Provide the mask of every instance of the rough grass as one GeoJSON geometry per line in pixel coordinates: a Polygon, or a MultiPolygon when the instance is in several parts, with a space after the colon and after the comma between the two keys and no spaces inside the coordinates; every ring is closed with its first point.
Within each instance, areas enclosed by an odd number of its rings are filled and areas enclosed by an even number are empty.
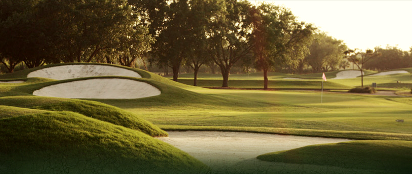
{"type": "Polygon", "coordinates": [[[364,141],[354,141],[338,143],[334,144],[314,145],[286,151],[270,153],[258,156],[257,158],[265,161],[298,164],[305,164],[331,166],[345,168],[377,171],[381,171],[381,173],[409,173],[412,169],[410,162],[412,159],[412,141],[376,141],[366,140],[364,141]]]}
{"type": "Polygon", "coordinates": [[[25,174],[38,173],[70,173],[83,174],[98,173],[117,174],[141,172],[144,173],[192,173],[203,172],[208,169],[203,164],[187,154],[159,140],[153,138],[141,132],[91,118],[72,112],[66,112],[48,111],[41,113],[37,113],[0,119],[0,173],[8,174],[17,173],[25,174]]]}

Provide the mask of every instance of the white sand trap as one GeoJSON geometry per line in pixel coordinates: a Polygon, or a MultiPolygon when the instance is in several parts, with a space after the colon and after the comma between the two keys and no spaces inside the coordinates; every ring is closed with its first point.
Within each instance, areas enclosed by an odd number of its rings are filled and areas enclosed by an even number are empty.
{"type": "Polygon", "coordinates": [[[331,78],[334,79],[344,79],[355,78],[359,76],[361,76],[361,74],[359,70],[345,70],[347,71],[342,71],[337,73],[335,78],[331,78]]]}
{"type": "Polygon", "coordinates": [[[68,79],[88,77],[103,76],[124,76],[142,78],[137,72],[130,70],[118,67],[111,66],[105,65],[64,65],[62,66],[57,66],[48,68],[44,68],[39,70],[34,71],[28,74],[28,77],[35,77],[48,78],[58,80],[63,80],[68,79]]]}
{"type": "Polygon", "coordinates": [[[40,96],[67,98],[97,99],[132,99],[156,96],[161,94],[160,90],[153,86],[147,83],[128,79],[90,79],[86,80],[83,80],[64,83],[48,86],[33,92],[33,95],[40,96]]]}
{"type": "Polygon", "coordinates": [[[0,81],[0,83],[23,83],[25,81],[0,81]]]}
{"type": "Polygon", "coordinates": [[[388,75],[399,74],[403,74],[408,73],[409,75],[409,72],[404,70],[400,70],[402,71],[392,71],[382,72],[375,74],[369,76],[381,76],[388,75]]]}
{"type": "Polygon", "coordinates": [[[169,137],[160,137],[159,139],[176,147],[186,152],[209,166],[214,170],[220,170],[235,167],[234,165],[247,161],[260,162],[257,160],[251,160],[262,154],[279,151],[288,150],[305,146],[317,144],[335,143],[349,141],[348,139],[324,138],[282,135],[253,133],[235,132],[201,131],[186,131],[182,132],[176,131],[169,131],[169,137]]]}

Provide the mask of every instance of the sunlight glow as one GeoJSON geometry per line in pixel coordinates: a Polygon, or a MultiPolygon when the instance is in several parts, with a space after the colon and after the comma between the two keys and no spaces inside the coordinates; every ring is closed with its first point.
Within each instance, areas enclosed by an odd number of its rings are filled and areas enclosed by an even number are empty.
{"type": "Polygon", "coordinates": [[[259,2],[273,3],[276,5],[280,5],[290,9],[299,20],[313,24],[322,31],[335,38],[344,41],[350,49],[360,48],[361,50],[372,49],[377,46],[384,48],[388,46],[396,46],[405,51],[409,51],[412,46],[412,37],[411,26],[409,18],[412,17],[412,1],[324,1],[298,1],[292,0],[286,1],[264,0],[249,0],[256,5],[259,2]]]}

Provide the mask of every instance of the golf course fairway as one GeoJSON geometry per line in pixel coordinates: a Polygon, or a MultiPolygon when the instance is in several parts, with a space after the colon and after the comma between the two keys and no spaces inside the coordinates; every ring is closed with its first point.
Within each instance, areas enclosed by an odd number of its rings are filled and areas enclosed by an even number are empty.
{"type": "MultiPolygon", "coordinates": [[[[59,64],[23,70],[0,76],[1,81],[25,81],[21,83],[0,83],[0,123],[2,128],[0,132],[1,148],[0,173],[32,173],[29,169],[34,167],[37,173],[114,173],[132,173],[137,171],[158,173],[164,171],[179,173],[188,173],[210,171],[207,166],[187,153],[152,137],[167,136],[166,131],[220,131],[245,132],[348,139],[352,141],[328,144],[320,144],[271,153],[240,162],[237,169],[229,168],[213,172],[220,173],[265,173],[407,173],[411,167],[406,164],[412,160],[412,143],[412,98],[405,96],[394,96],[353,94],[345,92],[349,89],[360,85],[360,78],[344,79],[332,79],[338,72],[325,73],[331,80],[325,81],[325,90],[322,95],[319,89],[320,79],[319,74],[293,76],[286,74],[275,73],[270,78],[270,90],[218,89],[209,89],[191,86],[173,81],[143,70],[110,65],[103,65],[127,69],[137,73],[142,77],[133,77],[113,74],[108,76],[84,77],[60,80],[38,77],[26,77],[29,73],[40,69],[68,65],[85,65],[83,64],[59,64]],[[33,96],[33,92],[49,86],[85,80],[108,79],[123,79],[147,83],[161,91],[159,95],[149,97],[128,99],[90,99],[86,100],[33,96]],[[260,170],[251,166],[261,165],[260,170]],[[292,77],[300,79],[283,79],[292,77]]],[[[409,73],[373,76],[367,76],[378,72],[366,71],[365,84],[375,82],[385,87],[381,89],[398,92],[407,91],[408,86],[412,81],[409,73]],[[402,81],[404,85],[400,86],[396,81],[402,81]]],[[[239,75],[232,80],[235,88],[254,88],[263,83],[257,76],[239,75]]],[[[213,84],[220,80],[213,77],[200,78],[199,84],[213,84]]],[[[402,69],[409,72],[412,69],[402,69]]]]}

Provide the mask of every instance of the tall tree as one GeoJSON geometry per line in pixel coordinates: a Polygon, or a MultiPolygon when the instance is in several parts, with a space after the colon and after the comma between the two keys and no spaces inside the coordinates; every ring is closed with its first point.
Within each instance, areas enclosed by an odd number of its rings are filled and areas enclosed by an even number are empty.
{"type": "Polygon", "coordinates": [[[364,77],[363,73],[364,69],[364,65],[369,61],[378,56],[382,54],[381,53],[371,50],[367,50],[364,52],[359,51],[355,49],[356,50],[348,50],[344,52],[344,53],[348,60],[350,62],[357,66],[361,73],[361,87],[363,87],[363,77],[364,77]]]}
{"type": "Polygon", "coordinates": [[[240,60],[247,57],[253,47],[253,43],[249,39],[252,25],[248,20],[249,10],[251,5],[248,1],[226,0],[227,1],[214,1],[220,8],[211,18],[211,26],[207,34],[209,42],[209,51],[211,58],[220,68],[223,79],[222,87],[228,87],[230,71],[234,64],[240,60]]]}
{"type": "Polygon", "coordinates": [[[311,53],[305,57],[305,61],[312,67],[312,72],[319,72],[333,70],[339,67],[340,63],[344,58],[342,54],[347,48],[343,41],[339,40],[327,35],[326,33],[319,33],[315,34],[312,42],[309,48],[311,53]]]}
{"type": "Polygon", "coordinates": [[[189,39],[192,28],[190,28],[188,23],[190,14],[189,0],[175,0],[165,4],[166,1],[156,1],[147,3],[147,8],[150,18],[149,23],[152,34],[154,34],[156,41],[153,45],[152,51],[153,55],[149,61],[156,64],[161,67],[165,65],[173,69],[173,80],[177,82],[180,68],[184,60],[189,54],[188,52],[192,46],[189,42],[189,39]],[[157,5],[159,6],[152,6],[157,5]]]}
{"type": "Polygon", "coordinates": [[[262,4],[251,11],[251,20],[253,24],[253,30],[251,39],[254,43],[254,47],[253,51],[256,62],[256,68],[263,70],[264,82],[264,89],[268,89],[268,71],[273,68],[277,64],[287,63],[297,65],[306,53],[305,48],[307,40],[309,40],[314,29],[310,24],[306,24],[303,22],[298,22],[293,14],[287,9],[269,4],[262,4]]]}
{"type": "Polygon", "coordinates": [[[190,8],[191,6],[189,18],[188,27],[191,28],[188,40],[191,45],[190,50],[188,50],[188,56],[185,61],[186,65],[192,68],[194,72],[194,83],[193,81],[194,86],[197,86],[197,78],[200,67],[204,65],[212,62],[208,50],[208,39],[206,36],[207,29],[210,27],[210,19],[218,8],[213,1],[205,0],[191,0],[190,3],[190,8]]]}

